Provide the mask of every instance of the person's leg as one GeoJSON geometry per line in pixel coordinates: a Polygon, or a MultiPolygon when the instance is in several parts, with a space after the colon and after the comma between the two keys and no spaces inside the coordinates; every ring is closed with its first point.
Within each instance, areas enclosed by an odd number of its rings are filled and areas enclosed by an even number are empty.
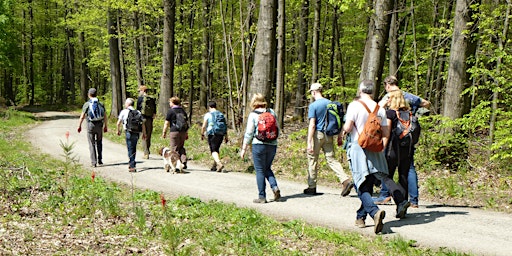
{"type": "Polygon", "coordinates": [[[187,159],[186,150],[184,146],[185,142],[187,138],[187,132],[179,132],[178,137],[178,144],[177,149],[180,156],[180,159],[183,164],[185,169],[186,169],[187,165],[187,159]]]}
{"type": "Polygon", "coordinates": [[[409,149],[407,148],[400,148],[400,159],[398,165],[399,184],[404,188],[404,196],[405,200],[408,200],[408,176],[410,165],[409,149]]]}
{"type": "MultiPolygon", "coordinates": [[[[387,204],[390,200],[391,195],[389,190],[385,183],[383,181],[381,184],[381,189],[379,195],[379,197],[374,199],[375,204],[387,204]]],[[[396,154],[392,153],[391,155],[387,157],[387,162],[389,174],[388,177],[391,179],[393,179],[398,163],[398,161],[396,157],[396,154]]]]}
{"type": "Polygon", "coordinates": [[[265,145],[266,149],[265,151],[266,157],[265,170],[264,174],[267,181],[268,180],[270,186],[273,191],[279,190],[275,176],[271,168],[277,150],[277,146],[271,145],[265,145]]]}
{"type": "Polygon", "coordinates": [[[397,218],[404,218],[408,207],[410,206],[410,204],[406,197],[404,195],[406,194],[405,189],[401,186],[397,184],[391,179],[387,176],[385,176],[382,181],[382,182],[386,184],[390,191],[394,201],[397,206],[396,215],[397,218]]]}
{"type": "MultiPolygon", "coordinates": [[[[374,179],[375,179],[373,175],[368,175],[365,180],[357,190],[359,199],[361,200],[362,206],[364,210],[364,216],[365,218],[367,213],[368,214],[373,218],[373,217],[379,209],[380,208],[376,205],[375,205],[371,197],[371,194],[373,190],[373,185],[375,181],[374,179]]],[[[358,215],[358,217],[364,217],[359,215],[358,215]]]]}
{"type": "Polygon", "coordinates": [[[340,181],[340,182],[344,182],[345,180],[349,179],[349,177],[345,172],[341,164],[334,156],[335,154],[334,149],[333,136],[327,136],[321,132],[321,136],[323,137],[324,142],[322,148],[325,154],[326,159],[327,163],[331,169],[335,172],[340,181]]]}
{"type": "Polygon", "coordinates": [[[312,189],[316,189],[317,182],[318,162],[319,153],[322,145],[320,143],[317,136],[318,136],[319,132],[315,132],[313,136],[313,154],[307,153],[308,161],[308,188],[312,189]]]}
{"type": "Polygon", "coordinates": [[[153,127],[153,118],[151,117],[145,119],[146,135],[146,139],[144,140],[142,140],[142,146],[144,150],[144,155],[149,157],[150,152],[151,142],[153,127]]]}
{"type": "Polygon", "coordinates": [[[414,163],[414,150],[415,152],[414,148],[413,151],[411,155],[411,159],[408,177],[408,184],[409,200],[411,204],[412,207],[417,207],[419,203],[419,199],[418,182],[417,174],[414,163]]]}
{"type": "Polygon", "coordinates": [[[136,140],[134,144],[134,138],[136,138],[136,134],[135,133],[125,132],[126,136],[126,141],[128,153],[129,163],[129,168],[136,168],[135,163],[136,145],[136,140]]]}
{"type": "Polygon", "coordinates": [[[221,172],[224,167],[220,159],[220,154],[219,156],[220,149],[224,136],[220,135],[208,135],[208,139],[212,156],[216,164],[216,171],[221,172]]]}
{"type": "Polygon", "coordinates": [[[93,166],[97,164],[97,160],[96,141],[96,135],[93,130],[88,130],[87,136],[88,138],[89,147],[91,164],[93,165],[93,166]]]}
{"type": "Polygon", "coordinates": [[[97,125],[95,129],[97,129],[96,132],[96,140],[97,156],[97,160],[98,164],[103,164],[102,159],[102,148],[103,130],[103,123],[99,122],[101,123],[97,125]]]}
{"type": "Polygon", "coordinates": [[[261,144],[253,144],[252,147],[252,153],[253,163],[256,175],[256,180],[258,191],[258,199],[262,200],[266,200],[265,185],[265,174],[264,170],[266,162],[265,145],[261,144]]]}

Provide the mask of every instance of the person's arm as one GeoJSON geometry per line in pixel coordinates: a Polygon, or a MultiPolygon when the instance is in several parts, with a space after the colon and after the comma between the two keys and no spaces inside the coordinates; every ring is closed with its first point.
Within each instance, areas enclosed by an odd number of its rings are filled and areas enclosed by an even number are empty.
{"type": "Polygon", "coordinates": [[[121,135],[121,131],[122,127],[121,128],[122,123],[122,119],[121,115],[118,119],[116,126],[117,128],[117,134],[118,136],[121,135]]]}
{"type": "Polygon", "coordinates": [[[83,121],[84,120],[86,115],[85,112],[82,112],[81,116],[80,116],[78,128],[77,130],[79,134],[81,132],[82,128],[81,128],[83,121]]]}
{"type": "Polygon", "coordinates": [[[167,119],[164,123],[164,125],[162,133],[162,138],[166,138],[166,133],[170,126],[170,123],[167,119]]]}
{"type": "Polygon", "coordinates": [[[201,128],[201,140],[204,140],[206,130],[208,123],[208,119],[206,118],[205,117],[201,128]]]}
{"type": "Polygon", "coordinates": [[[252,142],[254,134],[255,128],[256,130],[255,126],[254,121],[251,114],[250,113],[247,119],[247,123],[242,146],[240,153],[241,158],[243,159],[244,157],[249,144],[250,143],[252,142]]]}
{"type": "Polygon", "coordinates": [[[313,151],[314,143],[314,139],[313,141],[314,134],[316,130],[316,118],[310,118],[309,121],[307,139],[307,152],[311,154],[313,154],[314,150],[313,151]]]}
{"type": "Polygon", "coordinates": [[[103,123],[104,125],[103,130],[104,132],[108,132],[108,122],[107,113],[104,114],[104,119],[103,123]]]}
{"type": "Polygon", "coordinates": [[[355,123],[351,120],[347,121],[346,121],[343,127],[343,132],[346,134],[350,133],[352,131],[354,124],[355,123]]]}

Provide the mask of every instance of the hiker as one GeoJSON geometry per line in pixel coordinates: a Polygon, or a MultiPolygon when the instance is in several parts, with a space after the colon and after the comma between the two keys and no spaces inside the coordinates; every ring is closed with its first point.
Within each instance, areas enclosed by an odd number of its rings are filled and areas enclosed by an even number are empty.
{"type": "Polygon", "coordinates": [[[162,133],[162,138],[166,138],[166,134],[168,129],[170,128],[169,138],[170,140],[170,149],[178,153],[181,161],[183,165],[183,169],[187,169],[187,161],[186,150],[184,146],[185,142],[188,138],[188,131],[187,133],[189,127],[187,114],[181,105],[181,99],[175,96],[169,99],[169,103],[170,107],[167,112],[162,133]]]}
{"type": "Polygon", "coordinates": [[[146,136],[142,114],[138,110],[134,109],[134,99],[130,98],[127,98],[124,105],[125,108],[121,111],[118,117],[117,126],[117,135],[120,136],[121,134],[121,123],[125,132],[125,138],[128,152],[129,162],[129,172],[136,172],[136,157],[137,145],[140,135],[141,131],[143,140],[146,136]]]}
{"type": "Polygon", "coordinates": [[[224,166],[220,159],[220,155],[219,154],[221,145],[223,140],[227,143],[228,141],[227,127],[226,120],[222,112],[217,110],[217,105],[215,101],[210,101],[208,104],[209,108],[209,112],[204,115],[203,122],[201,129],[201,140],[204,140],[206,134],[208,143],[210,150],[214,163],[210,170],[213,171],[222,172],[224,166]]]}
{"type": "Polygon", "coordinates": [[[143,116],[144,120],[144,124],[146,137],[142,139],[142,146],[144,153],[143,159],[149,159],[153,126],[153,122],[156,115],[156,99],[148,94],[148,88],[142,84],[139,88],[139,96],[137,100],[137,110],[140,111],[143,116]]]}
{"type": "Polygon", "coordinates": [[[87,132],[90,154],[91,166],[95,167],[98,165],[103,165],[102,158],[102,142],[103,132],[108,132],[108,125],[106,113],[105,108],[102,103],[100,103],[97,97],[97,90],[94,88],[90,88],[88,91],[89,100],[83,104],[82,108],[82,112],[80,117],[77,132],[81,133],[83,120],[87,117],[87,132]]]}
{"type": "MultiPolygon", "coordinates": [[[[358,91],[360,98],[350,103],[345,116],[346,120],[343,129],[345,133],[350,133],[349,142],[347,146],[347,154],[354,184],[359,198],[361,202],[361,206],[357,211],[355,225],[361,228],[365,227],[365,220],[368,214],[374,219],[374,231],[376,234],[382,231],[383,227],[383,220],[386,214],[385,211],[380,209],[373,201],[371,195],[373,191],[373,186],[380,181],[386,184],[392,193],[394,201],[397,202],[397,212],[396,217],[403,218],[408,207],[409,203],[404,196],[405,192],[403,188],[388,178],[388,171],[386,159],[383,151],[375,152],[362,148],[359,144],[358,139],[366,124],[369,114],[366,107],[372,111],[376,108],[377,104],[371,97],[374,89],[374,82],[366,80],[360,83],[358,87],[358,91]]],[[[387,145],[390,134],[390,130],[387,121],[384,109],[379,108],[377,114],[380,120],[383,147],[387,145]]]]}
{"type": "MultiPolygon", "coordinates": [[[[319,83],[313,83],[309,90],[314,100],[309,106],[308,115],[309,122],[307,138],[308,177],[308,188],[304,189],[303,194],[313,195],[317,193],[318,157],[319,159],[320,150],[323,150],[327,162],[329,166],[337,175],[342,185],[341,188],[341,195],[346,196],[350,193],[353,183],[349,177],[344,171],[341,164],[334,156],[334,136],[329,136],[325,134],[324,128],[327,106],[331,101],[322,96],[322,85],[319,83]]],[[[338,140],[342,140],[342,137],[338,135],[338,140]]]]}
{"type": "MultiPolygon", "coordinates": [[[[417,173],[414,162],[414,153],[415,149],[414,147],[411,155],[410,164],[408,175],[408,188],[409,200],[411,203],[411,208],[418,208],[419,203],[419,199],[418,182],[417,173]]],[[[413,115],[418,115],[421,111],[428,114],[428,110],[431,104],[428,100],[426,100],[408,92],[402,91],[403,94],[406,101],[409,105],[411,109],[413,115]]],[[[387,76],[384,80],[385,89],[387,93],[379,102],[380,107],[387,107],[389,100],[389,93],[393,91],[400,90],[398,84],[398,79],[394,76],[387,76]]],[[[384,184],[381,188],[380,197],[373,199],[379,204],[385,204],[390,201],[391,198],[387,189],[384,184]]]]}
{"type": "Polygon", "coordinates": [[[281,197],[277,182],[271,167],[277,150],[277,117],[272,109],[267,109],[267,102],[262,94],[257,93],[253,95],[250,106],[251,106],[253,111],[249,114],[242,147],[240,155],[243,160],[249,144],[252,144],[252,154],[253,164],[256,174],[256,181],[258,189],[258,198],[253,200],[254,203],[267,203],[266,196],[266,185],[265,180],[267,180],[274,194],[274,201],[278,201],[281,197]],[[261,130],[262,126],[267,126],[269,132],[261,130]],[[259,126],[259,124],[269,124],[267,125],[263,125],[259,126]],[[270,120],[273,116],[274,120],[270,120]],[[273,125],[269,123],[273,121],[273,125]]]}
{"type": "MultiPolygon", "coordinates": [[[[414,144],[413,143],[412,136],[400,140],[400,135],[396,135],[398,122],[400,122],[399,118],[409,118],[412,114],[409,106],[400,90],[396,90],[389,93],[388,109],[386,110],[387,122],[388,125],[392,131],[389,142],[385,151],[389,173],[388,177],[393,179],[395,170],[398,169],[399,184],[404,188],[408,188],[408,177],[412,156],[414,144]],[[403,115],[407,115],[407,117],[403,117],[403,115]]],[[[379,196],[386,198],[390,196],[386,186],[385,192],[381,190],[381,195],[379,196]]],[[[408,190],[405,190],[405,198],[408,198],[408,190]]],[[[412,125],[412,121],[409,119],[409,125],[412,125]]]]}

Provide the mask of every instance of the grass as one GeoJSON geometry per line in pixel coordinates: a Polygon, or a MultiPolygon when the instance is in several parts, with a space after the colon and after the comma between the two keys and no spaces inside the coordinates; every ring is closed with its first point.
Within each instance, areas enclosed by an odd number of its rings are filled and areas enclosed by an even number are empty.
{"type": "Polygon", "coordinates": [[[1,113],[0,132],[0,168],[2,176],[0,183],[1,194],[0,203],[2,230],[2,241],[0,245],[0,254],[30,254],[35,251],[43,255],[93,255],[102,254],[185,255],[212,255],[216,254],[247,255],[418,255],[462,255],[456,252],[415,247],[415,242],[397,238],[388,239],[378,236],[367,237],[357,233],[340,231],[310,225],[298,220],[280,222],[265,216],[252,209],[242,208],[216,201],[204,202],[196,198],[184,196],[163,204],[158,192],[137,189],[109,182],[97,177],[93,180],[90,173],[79,166],[69,167],[69,163],[52,159],[45,155],[37,154],[23,139],[23,133],[35,123],[30,115],[20,112],[1,113]],[[16,151],[8,150],[15,147],[16,151]]]}

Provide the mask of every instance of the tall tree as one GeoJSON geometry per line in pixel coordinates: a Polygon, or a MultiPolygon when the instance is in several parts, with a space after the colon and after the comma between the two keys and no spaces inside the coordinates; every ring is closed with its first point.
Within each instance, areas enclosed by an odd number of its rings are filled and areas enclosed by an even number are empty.
{"type": "Polygon", "coordinates": [[[298,34],[298,43],[299,47],[298,54],[298,59],[299,69],[297,72],[297,90],[295,96],[295,101],[294,118],[301,122],[304,120],[304,105],[306,105],[305,98],[306,86],[305,71],[306,73],[307,49],[308,24],[309,8],[309,0],[303,0],[299,20],[298,30],[302,32],[298,34]]]}
{"type": "Polygon", "coordinates": [[[276,98],[275,107],[276,113],[278,117],[278,121],[279,127],[284,128],[284,118],[286,110],[284,98],[285,84],[285,68],[286,46],[286,6],[286,0],[278,0],[278,14],[277,37],[278,41],[277,48],[277,57],[276,64],[277,62],[276,87],[276,98]]]}
{"type": "Polygon", "coordinates": [[[112,103],[110,117],[117,117],[120,112],[123,108],[123,97],[121,85],[121,69],[119,55],[120,57],[119,41],[118,43],[119,38],[117,32],[117,13],[115,10],[109,9],[107,22],[109,37],[110,61],[110,74],[111,78],[112,98],[112,103]]]}
{"type": "Polygon", "coordinates": [[[311,83],[314,83],[318,81],[319,63],[319,53],[320,33],[321,11],[321,0],[315,0],[314,9],[313,33],[312,52],[312,72],[311,83]]]}
{"type": "Polygon", "coordinates": [[[273,75],[273,67],[272,42],[275,37],[275,32],[273,23],[274,19],[274,0],[260,0],[260,6],[257,29],[257,37],[254,61],[252,72],[252,77],[249,90],[249,96],[251,97],[256,93],[260,93],[264,95],[269,103],[272,77],[273,75]]]}
{"type": "Polygon", "coordinates": [[[361,67],[360,80],[370,80],[375,82],[375,89],[373,94],[373,98],[376,99],[379,93],[382,77],[383,67],[385,59],[386,48],[386,44],[388,40],[391,16],[391,12],[393,5],[393,0],[375,0],[373,6],[374,12],[370,19],[369,27],[365,45],[363,60],[361,67]]]}
{"type": "Polygon", "coordinates": [[[173,94],[174,73],[175,37],[175,31],[174,33],[175,26],[176,4],[175,0],[164,0],[164,16],[163,39],[163,48],[162,69],[162,73],[160,87],[159,106],[158,108],[161,114],[165,115],[169,105],[168,100],[173,94]]]}
{"type": "Polygon", "coordinates": [[[448,71],[448,74],[443,106],[443,115],[453,119],[461,117],[469,111],[469,99],[468,95],[462,95],[462,92],[471,85],[470,80],[470,74],[467,73],[468,67],[467,61],[469,57],[475,53],[476,46],[471,37],[473,30],[472,25],[474,21],[472,17],[473,13],[470,5],[477,3],[476,1],[466,0],[456,0],[453,32],[448,71]]]}

